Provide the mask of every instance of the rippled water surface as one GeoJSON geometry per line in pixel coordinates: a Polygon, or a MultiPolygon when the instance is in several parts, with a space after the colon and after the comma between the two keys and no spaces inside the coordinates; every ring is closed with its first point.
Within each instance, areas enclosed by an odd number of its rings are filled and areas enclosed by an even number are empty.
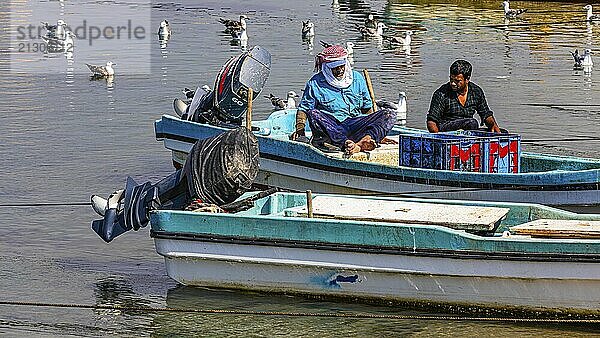
{"type": "MultiPolygon", "coordinates": [[[[525,150],[600,158],[599,141],[559,141],[567,138],[596,137],[600,118],[600,70],[590,74],[573,70],[569,50],[597,47],[599,40],[600,26],[585,25],[583,3],[555,2],[512,2],[513,7],[530,8],[524,19],[504,21],[499,1],[341,1],[338,9],[328,1],[194,1],[185,1],[148,3],[153,32],[163,18],[170,21],[174,34],[165,47],[156,39],[147,39],[147,52],[125,47],[116,52],[99,48],[96,55],[81,56],[76,49],[71,63],[61,57],[48,57],[30,65],[47,67],[47,71],[15,71],[10,62],[24,62],[14,49],[8,49],[6,34],[0,40],[0,113],[2,117],[0,181],[0,288],[2,300],[51,303],[297,312],[361,312],[377,314],[433,314],[396,307],[310,300],[304,298],[179,287],[166,276],[162,259],[155,252],[147,230],[126,234],[107,246],[88,228],[95,214],[87,204],[90,193],[105,195],[123,186],[127,174],[139,181],[156,181],[172,172],[170,155],[154,137],[153,121],[171,110],[172,99],[184,88],[212,82],[221,64],[241,51],[222,30],[217,18],[236,18],[241,14],[248,14],[249,47],[259,44],[273,54],[272,72],[263,94],[283,95],[289,90],[300,92],[312,71],[314,54],[320,50],[318,41],[355,42],[354,68],[369,69],[377,98],[395,99],[400,90],[408,95],[409,127],[423,127],[431,93],[447,80],[449,64],[459,57],[472,61],[474,68],[472,80],[484,88],[488,101],[501,126],[523,135],[525,150]],[[392,35],[411,29],[415,31],[410,51],[373,40],[362,40],[356,28],[370,11],[387,24],[392,35]],[[91,81],[84,63],[111,60],[117,63],[114,81],[91,81]],[[300,39],[301,20],[313,20],[317,32],[313,47],[300,39]],[[139,57],[138,66],[149,66],[150,73],[132,72],[125,60],[119,69],[119,59],[139,57]],[[57,206],[31,206],[37,203],[53,203],[57,206]]],[[[10,336],[119,335],[294,335],[319,336],[386,335],[439,336],[460,334],[502,336],[510,335],[583,336],[594,327],[527,323],[519,324],[473,321],[364,319],[181,313],[122,312],[109,310],[0,305],[0,332],[10,336]]],[[[45,21],[81,16],[92,7],[99,13],[122,13],[135,7],[126,1],[63,1],[39,2],[57,9],[45,21]]],[[[20,10],[25,0],[0,3],[0,25],[6,30],[20,22],[32,22],[27,12],[20,10]]],[[[261,97],[254,102],[256,118],[265,117],[270,111],[270,103],[261,97]]]]}

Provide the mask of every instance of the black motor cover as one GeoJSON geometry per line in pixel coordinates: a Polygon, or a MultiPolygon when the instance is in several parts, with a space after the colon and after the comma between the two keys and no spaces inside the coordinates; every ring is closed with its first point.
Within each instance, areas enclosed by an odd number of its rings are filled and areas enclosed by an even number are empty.
{"type": "Polygon", "coordinates": [[[194,122],[217,124],[231,124],[240,125],[247,110],[248,98],[248,88],[253,88],[253,100],[260,94],[270,74],[271,54],[260,46],[256,46],[251,49],[227,61],[217,76],[212,91],[198,99],[195,97],[190,106],[188,114],[194,122]]]}

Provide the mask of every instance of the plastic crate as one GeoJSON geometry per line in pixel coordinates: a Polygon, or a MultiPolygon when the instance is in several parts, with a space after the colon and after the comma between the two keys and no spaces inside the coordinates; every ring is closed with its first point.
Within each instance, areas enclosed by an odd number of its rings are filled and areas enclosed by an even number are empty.
{"type": "Polygon", "coordinates": [[[484,170],[483,163],[483,149],[485,146],[484,140],[480,138],[444,133],[428,134],[423,133],[421,134],[399,134],[399,165],[420,168],[460,171],[482,172],[484,170]]]}
{"type": "Polygon", "coordinates": [[[484,143],[483,152],[483,156],[485,160],[483,164],[483,171],[491,173],[516,173],[520,172],[521,148],[521,136],[517,134],[499,134],[482,131],[462,131],[461,134],[471,137],[476,137],[482,139],[484,143]]]}

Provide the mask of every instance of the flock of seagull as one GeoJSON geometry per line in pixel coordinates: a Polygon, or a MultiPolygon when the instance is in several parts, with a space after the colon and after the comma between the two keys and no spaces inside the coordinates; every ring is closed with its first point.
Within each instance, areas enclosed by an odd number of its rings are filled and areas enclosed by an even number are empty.
{"type": "MultiPolygon", "coordinates": [[[[41,22],[42,26],[46,30],[46,34],[42,38],[49,46],[53,46],[54,50],[59,51],[64,51],[65,55],[67,55],[67,59],[72,59],[76,35],[68,29],[67,23],[63,20],[59,19],[56,25],[52,25],[47,22],[41,22]]],[[[92,78],[106,78],[114,76],[115,72],[113,67],[117,64],[111,61],[107,61],[106,65],[94,65],[86,63],[86,65],[92,74],[92,78]]],[[[163,20],[160,25],[157,33],[160,41],[165,41],[169,39],[171,35],[171,28],[169,23],[167,20],[163,20]]]]}
{"type": "MultiPolygon", "coordinates": [[[[376,20],[370,13],[361,26],[357,24],[356,28],[363,38],[376,38],[387,42],[392,46],[401,46],[409,51],[412,40],[413,31],[407,29],[402,36],[385,34],[384,30],[388,28],[385,24],[376,20]]],[[[59,19],[56,25],[52,25],[46,22],[41,22],[46,33],[42,38],[45,42],[53,44],[60,50],[64,50],[66,55],[70,50],[71,59],[76,34],[69,30],[65,20],[59,19]]],[[[247,30],[248,15],[240,15],[238,20],[219,18],[219,22],[225,26],[224,32],[231,35],[234,40],[240,43],[243,47],[247,46],[248,37],[247,30]]],[[[570,52],[574,60],[574,69],[578,70],[585,69],[590,69],[593,65],[591,49],[587,48],[581,55],[577,50],[570,52]]],[[[114,76],[115,72],[113,66],[117,65],[109,60],[105,65],[98,65],[86,64],[93,76],[101,78],[114,76]]],[[[294,98],[298,97],[295,92],[289,91],[285,100],[271,95],[267,97],[278,108],[295,108],[294,98]]],[[[519,17],[528,11],[528,9],[511,9],[509,1],[503,1],[501,6],[503,7],[505,18],[510,19],[519,17]]],[[[301,35],[303,40],[312,40],[315,36],[315,24],[309,20],[303,21],[301,35]]],[[[162,20],[157,33],[160,41],[167,41],[172,34],[170,25],[167,20],[162,20]]],[[[591,23],[600,22],[600,15],[593,15],[593,6],[588,4],[582,8],[586,10],[586,22],[591,23]]],[[[348,41],[345,46],[348,52],[349,60],[352,61],[354,43],[348,41]]],[[[320,41],[324,47],[331,46],[328,42],[320,41]]],[[[339,6],[338,0],[333,0],[332,6],[339,6]]]]}

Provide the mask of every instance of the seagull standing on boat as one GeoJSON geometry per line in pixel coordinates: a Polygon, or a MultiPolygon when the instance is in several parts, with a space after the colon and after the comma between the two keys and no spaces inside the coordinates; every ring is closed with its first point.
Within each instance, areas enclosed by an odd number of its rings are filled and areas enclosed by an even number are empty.
{"type": "Polygon", "coordinates": [[[86,66],[88,67],[95,77],[110,77],[114,75],[115,73],[114,69],[112,67],[116,65],[116,64],[111,61],[107,61],[106,66],[102,66],[87,64],[86,62],[86,66]]]}
{"type": "Polygon", "coordinates": [[[246,21],[249,18],[245,15],[240,15],[240,17],[239,21],[231,20],[220,18],[219,19],[220,22],[226,27],[225,30],[226,33],[231,33],[235,31],[245,30],[246,28],[246,21]]]}
{"type": "Polygon", "coordinates": [[[596,15],[593,14],[593,10],[592,5],[589,4],[585,6],[582,8],[587,10],[586,19],[586,21],[591,22],[596,22],[600,21],[600,16],[596,15]]]}
{"type": "Polygon", "coordinates": [[[402,125],[406,124],[407,110],[406,96],[405,92],[399,92],[399,98],[397,103],[390,102],[385,100],[379,100],[376,102],[379,109],[393,109],[396,113],[397,119],[396,123],[402,125]]]}
{"type": "Polygon", "coordinates": [[[167,20],[163,20],[162,22],[161,20],[160,26],[158,30],[158,33],[159,39],[164,40],[169,39],[171,35],[171,30],[169,22],[167,20]]]}
{"type": "Polygon", "coordinates": [[[308,39],[315,36],[314,25],[314,23],[309,20],[305,21],[302,21],[302,39],[308,39]]]}
{"type": "Polygon", "coordinates": [[[289,91],[287,94],[287,100],[284,100],[271,94],[268,96],[264,96],[269,99],[274,107],[280,109],[292,109],[296,108],[296,103],[295,98],[296,98],[300,97],[293,91],[289,91]]]}
{"type": "Polygon", "coordinates": [[[504,1],[502,4],[502,5],[504,9],[504,13],[506,18],[515,18],[520,15],[526,12],[529,9],[510,9],[510,6],[509,1],[504,1]]]}

